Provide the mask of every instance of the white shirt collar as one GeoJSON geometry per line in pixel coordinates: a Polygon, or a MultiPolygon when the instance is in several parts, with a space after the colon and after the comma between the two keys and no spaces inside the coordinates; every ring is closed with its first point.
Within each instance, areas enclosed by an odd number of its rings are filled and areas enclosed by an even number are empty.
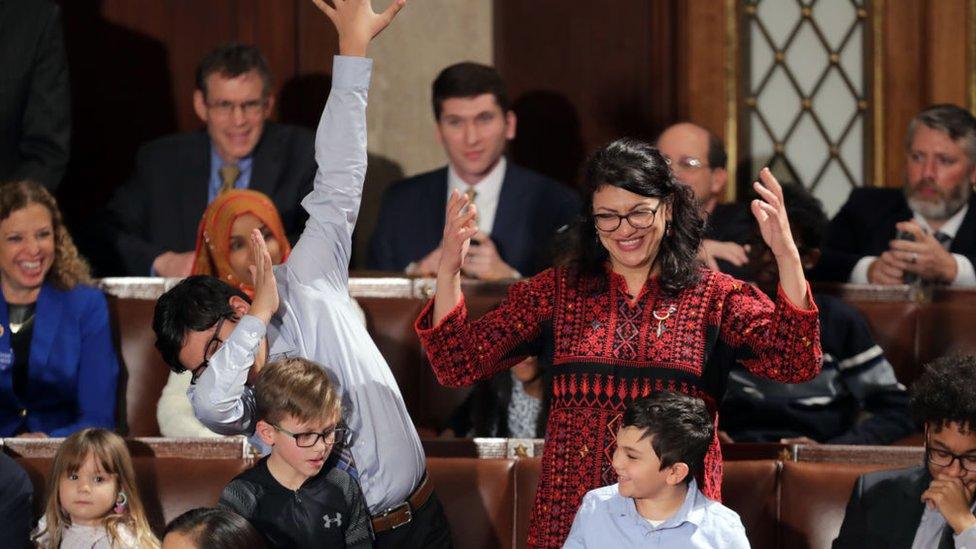
{"type": "Polygon", "coordinates": [[[447,191],[449,197],[452,190],[456,189],[462,194],[472,187],[477,193],[474,201],[479,211],[478,225],[483,232],[490,234],[492,229],[507,165],[506,159],[503,155],[494,167],[486,174],[484,178],[473,186],[468,184],[460,178],[453,166],[449,162],[448,169],[448,187],[447,191]]]}
{"type": "MultiPolygon", "coordinates": [[[[938,231],[941,232],[954,239],[968,211],[968,202],[957,212],[946,221],[938,231]]],[[[935,232],[924,218],[917,213],[913,213],[913,218],[919,225],[933,235],[935,232]]]]}

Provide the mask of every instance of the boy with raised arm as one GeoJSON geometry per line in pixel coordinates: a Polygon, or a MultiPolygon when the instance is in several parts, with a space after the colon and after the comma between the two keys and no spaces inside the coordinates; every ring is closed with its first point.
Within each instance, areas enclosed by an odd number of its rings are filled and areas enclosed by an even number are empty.
{"type": "Polygon", "coordinates": [[[313,190],[302,202],[310,218],[288,261],[273,270],[260,238],[255,237],[255,298],[251,304],[241,292],[209,277],[189,277],[158,299],[154,321],[158,349],[174,371],[192,370],[194,379],[188,394],[198,418],[209,428],[221,434],[254,433],[256,421],[254,393],[247,378],[268,360],[302,356],[323,365],[336,383],[352,440],[340,455],[345,467],[359,479],[371,516],[377,547],[450,547],[450,532],[441,506],[426,475],[424,453],[393,375],[356,313],[348,293],[348,269],[352,234],[358,213],[366,167],[366,105],[372,61],[364,57],[368,43],[391,22],[406,0],[396,0],[384,13],[374,13],[368,0],[336,0],[330,5],[321,0],[314,0],[338,30],[340,55],[334,59],[332,89],[316,134],[316,160],[319,167],[313,190]]]}

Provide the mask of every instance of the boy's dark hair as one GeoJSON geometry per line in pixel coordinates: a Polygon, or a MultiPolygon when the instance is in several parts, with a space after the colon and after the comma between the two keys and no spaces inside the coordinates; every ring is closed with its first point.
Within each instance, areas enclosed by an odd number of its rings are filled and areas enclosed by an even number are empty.
{"type": "Polygon", "coordinates": [[[266,545],[263,538],[248,521],[231,511],[220,508],[196,508],[185,512],[176,518],[167,525],[163,537],[172,532],[184,534],[193,539],[196,547],[210,549],[264,549],[266,545]]]}
{"type": "Polygon", "coordinates": [[[446,99],[457,98],[471,98],[484,94],[492,94],[504,114],[511,108],[503,80],[495,68],[489,66],[471,62],[462,62],[448,67],[442,70],[434,81],[432,87],[432,101],[435,120],[439,121],[442,111],[443,103],[446,99]]]}
{"type": "Polygon", "coordinates": [[[216,73],[229,78],[233,78],[253,70],[257,71],[263,82],[263,96],[267,97],[270,93],[272,82],[272,75],[265,58],[256,46],[237,43],[228,43],[219,46],[207,54],[201,61],[196,70],[196,88],[202,92],[207,97],[206,81],[209,76],[216,73]]]}
{"type": "Polygon", "coordinates": [[[250,303],[250,298],[241,290],[208,275],[195,275],[185,279],[158,298],[154,312],[153,327],[156,337],[155,345],[164,360],[174,372],[179,373],[186,371],[186,367],[180,362],[179,357],[187,331],[201,331],[210,328],[221,318],[234,318],[236,314],[229,304],[230,297],[237,296],[250,303]]]}
{"type": "Polygon", "coordinates": [[[926,365],[923,374],[913,383],[910,394],[910,405],[915,419],[920,423],[929,425],[937,431],[950,422],[958,423],[962,431],[973,431],[976,427],[976,355],[953,355],[940,358],[926,365]]]}
{"type": "Polygon", "coordinates": [[[676,463],[685,463],[689,469],[689,474],[683,481],[687,483],[703,469],[704,459],[714,434],[713,421],[703,400],[679,393],[662,391],[632,402],[624,412],[621,427],[634,427],[644,430],[641,439],[652,436],[651,444],[661,463],[661,470],[676,463]]]}

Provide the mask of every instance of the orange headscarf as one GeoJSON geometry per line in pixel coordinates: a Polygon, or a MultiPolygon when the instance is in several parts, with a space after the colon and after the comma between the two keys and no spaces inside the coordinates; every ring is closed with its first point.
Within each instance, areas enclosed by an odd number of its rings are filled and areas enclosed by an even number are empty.
{"type": "Polygon", "coordinates": [[[282,221],[276,208],[267,196],[257,191],[234,189],[221,194],[208,206],[201,220],[198,230],[195,255],[192,274],[202,274],[214,276],[242,290],[253,298],[253,287],[247,282],[238,280],[229,263],[231,232],[232,225],[237,218],[245,214],[251,214],[260,219],[276,238],[282,252],[282,263],[286,260],[292,249],[285,234],[282,221]]]}

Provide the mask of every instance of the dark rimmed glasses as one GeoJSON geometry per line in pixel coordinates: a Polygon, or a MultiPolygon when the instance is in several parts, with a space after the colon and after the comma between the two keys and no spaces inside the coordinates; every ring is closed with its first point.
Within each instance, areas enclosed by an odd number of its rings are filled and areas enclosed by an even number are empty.
{"type": "Polygon", "coordinates": [[[209,365],[209,361],[224,342],[220,337],[221,329],[223,323],[227,317],[222,317],[215,323],[215,330],[213,335],[208,341],[204,349],[203,360],[198,366],[190,370],[191,374],[191,383],[195,383],[198,378],[209,365]]]}
{"type": "Polygon", "coordinates": [[[294,433],[281,427],[276,424],[270,424],[277,430],[295,439],[296,445],[299,447],[306,448],[315,446],[321,438],[328,447],[336,444],[343,445],[347,445],[351,436],[351,430],[341,427],[331,428],[321,432],[310,432],[294,433]]]}
{"type": "Polygon", "coordinates": [[[928,434],[926,434],[925,453],[927,461],[935,465],[942,467],[950,467],[954,461],[958,460],[962,468],[966,471],[976,473],[976,454],[966,453],[961,455],[945,450],[931,447],[928,434]]]}
{"type": "Polygon", "coordinates": [[[612,232],[618,229],[624,219],[626,219],[629,225],[635,229],[645,229],[653,225],[657,212],[662,208],[660,203],[657,208],[639,209],[630,212],[624,215],[606,212],[597,213],[593,215],[594,224],[597,229],[603,232],[612,232]]]}

